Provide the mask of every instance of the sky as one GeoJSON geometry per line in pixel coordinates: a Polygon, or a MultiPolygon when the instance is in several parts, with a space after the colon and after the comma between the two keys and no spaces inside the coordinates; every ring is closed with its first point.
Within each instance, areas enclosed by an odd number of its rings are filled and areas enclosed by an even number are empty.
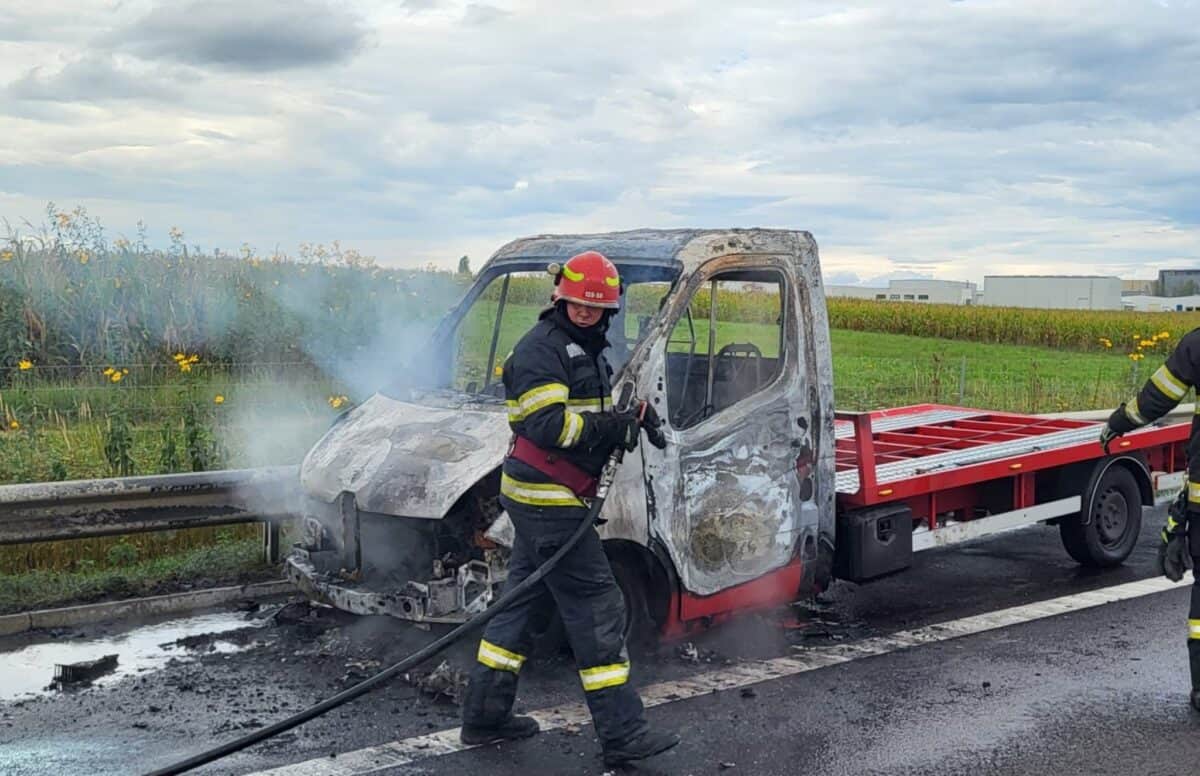
{"type": "Polygon", "coordinates": [[[917,276],[980,281],[985,274],[1106,274],[1151,278],[1159,268],[1200,266],[1200,6],[1195,2],[764,2],[357,0],[0,0],[0,215],[14,228],[41,221],[48,201],[65,210],[82,205],[114,234],[132,235],[140,219],[164,246],[171,226],[204,248],[295,251],[300,243],[339,240],[390,265],[455,264],[466,253],[476,267],[505,241],[530,234],[639,228],[763,226],[809,230],[818,241],[827,282],[866,283],[917,276]]]}

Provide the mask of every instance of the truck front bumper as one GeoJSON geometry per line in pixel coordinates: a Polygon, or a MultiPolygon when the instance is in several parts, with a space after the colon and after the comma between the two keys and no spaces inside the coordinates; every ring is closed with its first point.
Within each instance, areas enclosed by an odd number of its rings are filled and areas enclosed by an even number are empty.
{"type": "Polygon", "coordinates": [[[453,576],[424,583],[410,581],[398,588],[383,590],[372,589],[360,582],[344,579],[329,570],[324,556],[335,554],[296,547],[285,563],[287,578],[311,599],[357,615],[384,615],[419,623],[457,624],[482,611],[499,595],[506,573],[480,561],[473,561],[460,567],[453,576]]]}

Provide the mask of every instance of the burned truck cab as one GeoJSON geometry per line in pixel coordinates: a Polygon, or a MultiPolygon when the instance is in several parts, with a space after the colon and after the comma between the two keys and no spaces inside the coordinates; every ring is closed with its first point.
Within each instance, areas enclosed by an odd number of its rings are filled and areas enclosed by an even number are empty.
{"type": "Polygon", "coordinates": [[[623,281],[623,306],[610,325],[608,359],[615,369],[614,394],[631,385],[635,396],[655,404],[670,444],[662,451],[644,444],[626,458],[603,509],[600,531],[630,611],[631,626],[673,634],[747,608],[782,603],[827,581],[833,552],[834,489],[832,381],[827,324],[815,241],[806,232],[753,230],[649,230],[589,235],[542,236],[515,241],[498,250],[431,338],[421,365],[430,382],[381,391],[339,419],[307,456],[300,470],[305,500],[304,534],[288,561],[288,576],[312,597],[352,612],[390,615],[416,622],[458,622],[481,610],[497,596],[504,579],[511,525],[498,506],[498,472],[510,439],[500,378],[503,359],[548,303],[553,284],[546,267],[585,250],[601,251],[617,265],[623,281]]]}

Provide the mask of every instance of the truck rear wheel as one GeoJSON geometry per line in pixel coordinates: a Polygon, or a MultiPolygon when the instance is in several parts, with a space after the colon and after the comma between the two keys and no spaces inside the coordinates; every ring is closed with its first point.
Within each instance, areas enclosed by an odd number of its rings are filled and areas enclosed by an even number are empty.
{"type": "Polygon", "coordinates": [[[1112,465],[1102,474],[1090,506],[1090,520],[1085,524],[1082,513],[1065,517],[1059,522],[1061,540],[1069,555],[1083,566],[1102,568],[1119,565],[1131,554],[1140,533],[1142,516],[1141,493],[1136,479],[1129,470],[1119,465],[1112,465]]]}

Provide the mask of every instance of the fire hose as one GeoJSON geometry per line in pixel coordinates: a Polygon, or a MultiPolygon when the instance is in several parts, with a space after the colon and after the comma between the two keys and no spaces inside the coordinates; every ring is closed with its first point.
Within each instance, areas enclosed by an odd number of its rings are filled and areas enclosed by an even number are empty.
{"type": "MultiPolygon", "coordinates": [[[[578,543],[595,524],[624,455],[624,448],[618,446],[609,457],[597,481],[596,493],[591,501],[587,515],[576,530],[556,552],[532,573],[513,588],[509,589],[488,608],[416,652],[371,677],[292,716],[216,747],[160,769],[149,772],[146,776],[170,776],[183,773],[235,753],[309,721],[349,702],[376,688],[398,675],[437,655],[462,638],[487,623],[545,577],[578,543]]],[[[644,402],[638,419],[645,414],[644,402]]]]}

